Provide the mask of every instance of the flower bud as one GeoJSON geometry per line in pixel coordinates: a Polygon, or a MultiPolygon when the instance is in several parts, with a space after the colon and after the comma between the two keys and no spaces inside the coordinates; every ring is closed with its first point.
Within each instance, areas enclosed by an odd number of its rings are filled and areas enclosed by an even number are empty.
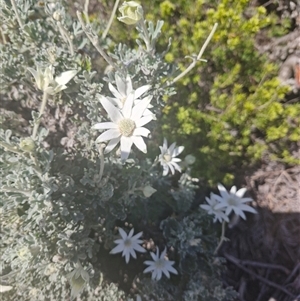
{"type": "Polygon", "coordinates": [[[61,21],[62,17],[61,13],[59,11],[55,11],[52,16],[54,20],[59,21],[61,21]]]}
{"type": "Polygon", "coordinates": [[[19,145],[21,149],[25,152],[29,152],[29,153],[34,151],[35,147],[35,144],[32,138],[28,137],[26,138],[25,138],[21,140],[19,145]]]}
{"type": "Polygon", "coordinates": [[[68,277],[71,288],[71,299],[72,299],[76,298],[83,289],[87,282],[88,284],[89,280],[89,274],[84,270],[80,264],[78,264],[76,268],[70,273],[67,275],[67,279],[68,277]]]}
{"type": "Polygon", "coordinates": [[[157,191],[157,190],[152,187],[149,185],[145,186],[143,189],[143,193],[145,197],[149,197],[157,191]]]}
{"type": "Polygon", "coordinates": [[[141,5],[134,1],[130,1],[126,2],[126,0],[119,9],[119,10],[122,15],[121,17],[118,17],[118,20],[128,25],[132,25],[137,23],[143,16],[143,10],[141,5]]]}
{"type": "Polygon", "coordinates": [[[187,165],[191,165],[195,163],[196,159],[193,155],[187,155],[184,160],[187,165]]]}

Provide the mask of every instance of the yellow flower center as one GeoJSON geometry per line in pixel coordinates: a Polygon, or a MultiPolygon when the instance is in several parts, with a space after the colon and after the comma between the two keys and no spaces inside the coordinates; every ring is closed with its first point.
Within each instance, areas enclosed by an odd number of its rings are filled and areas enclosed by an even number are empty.
{"type": "Polygon", "coordinates": [[[124,246],[127,247],[131,247],[131,243],[132,244],[130,239],[126,239],[124,242],[124,246]]]}
{"type": "Polygon", "coordinates": [[[122,136],[128,137],[132,136],[133,133],[136,127],[136,125],[134,121],[130,119],[126,118],[121,120],[118,123],[119,130],[122,136]]]}
{"type": "Polygon", "coordinates": [[[239,202],[238,201],[235,196],[232,196],[232,194],[228,200],[228,204],[232,206],[237,206],[239,202]]]}
{"type": "Polygon", "coordinates": [[[163,157],[166,162],[170,162],[172,158],[170,154],[169,155],[168,153],[163,156],[163,157]]]}
{"type": "Polygon", "coordinates": [[[161,269],[164,268],[165,263],[164,259],[159,258],[155,263],[155,265],[157,269],[161,269]]]}

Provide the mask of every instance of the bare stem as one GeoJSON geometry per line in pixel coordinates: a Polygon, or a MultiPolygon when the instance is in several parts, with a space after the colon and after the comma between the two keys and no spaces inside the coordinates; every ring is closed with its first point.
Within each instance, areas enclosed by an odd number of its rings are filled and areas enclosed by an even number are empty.
{"type": "Polygon", "coordinates": [[[294,299],[296,296],[294,295],[283,286],[282,286],[263,277],[257,274],[251,270],[243,266],[240,262],[240,260],[226,253],[224,255],[226,259],[233,263],[242,270],[259,280],[263,283],[269,286],[277,289],[280,290],[288,295],[294,299]]]}
{"type": "Polygon", "coordinates": [[[44,92],[39,114],[38,119],[34,125],[32,136],[31,136],[33,140],[35,140],[37,133],[41,120],[41,118],[44,112],[47,102],[48,94],[45,92],[44,92]]]}
{"type": "Polygon", "coordinates": [[[194,59],[192,63],[187,68],[168,84],[168,86],[172,85],[173,84],[177,81],[182,78],[195,67],[196,63],[200,60],[206,48],[214,34],[217,28],[218,24],[216,23],[215,23],[212,30],[211,31],[205,42],[202,47],[196,59],[194,59]]]}
{"type": "Polygon", "coordinates": [[[10,0],[14,11],[16,15],[17,20],[20,27],[22,29],[24,24],[23,23],[18,12],[17,6],[16,5],[15,0],[10,0]]]}
{"type": "Polygon", "coordinates": [[[105,39],[108,33],[112,23],[115,15],[116,13],[117,8],[119,4],[119,1],[121,0],[116,0],[115,4],[114,5],[113,10],[108,23],[105,30],[102,35],[102,39],[105,39]]]}
{"type": "Polygon", "coordinates": [[[65,29],[61,23],[62,22],[57,22],[57,25],[62,35],[67,41],[69,45],[70,52],[73,57],[74,54],[74,50],[73,43],[69,34],[66,29],[65,29]]]}
{"type": "Polygon", "coordinates": [[[88,15],[88,14],[89,0],[85,0],[84,9],[85,14],[88,15]]]}
{"type": "Polygon", "coordinates": [[[89,39],[93,45],[100,54],[106,61],[107,63],[120,72],[122,71],[119,68],[105,52],[100,46],[98,43],[98,37],[88,32],[82,17],[81,14],[81,12],[77,11],[77,16],[81,24],[82,28],[86,35],[89,39]]]}

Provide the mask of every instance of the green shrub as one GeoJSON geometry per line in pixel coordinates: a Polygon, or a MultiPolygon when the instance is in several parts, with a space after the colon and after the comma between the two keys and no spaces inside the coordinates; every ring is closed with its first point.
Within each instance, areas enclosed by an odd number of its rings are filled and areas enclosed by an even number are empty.
{"type": "Polygon", "coordinates": [[[198,66],[177,84],[177,95],[167,99],[164,111],[163,127],[165,135],[176,137],[176,141],[185,141],[187,153],[193,154],[197,157],[195,174],[212,184],[220,180],[228,184],[232,182],[238,170],[260,160],[267,155],[273,160],[278,160],[292,164],[298,163],[291,150],[300,137],[299,123],[300,105],[296,103],[283,103],[289,87],[281,85],[277,78],[278,67],[265,56],[258,52],[255,46],[255,35],[263,29],[269,30],[269,35],[276,32],[276,17],[272,15],[268,16],[264,7],[252,7],[249,0],[238,1],[234,0],[210,1],[200,0],[198,1],[178,1],[174,3],[170,1],[156,2],[160,15],[165,19],[164,30],[173,40],[170,51],[165,57],[167,61],[179,63],[180,68],[184,69],[189,63],[189,59],[182,59],[186,56],[198,53],[201,46],[216,21],[219,25],[213,39],[203,56],[209,63],[198,62],[198,66]]]}

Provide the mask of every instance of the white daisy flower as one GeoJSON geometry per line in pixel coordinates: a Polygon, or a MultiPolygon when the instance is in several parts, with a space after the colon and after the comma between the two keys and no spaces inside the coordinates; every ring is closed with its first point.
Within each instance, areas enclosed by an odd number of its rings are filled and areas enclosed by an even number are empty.
{"type": "Polygon", "coordinates": [[[145,261],[144,264],[149,265],[143,272],[144,273],[152,272],[152,280],[160,280],[163,272],[167,278],[170,278],[170,272],[175,274],[177,275],[178,274],[177,270],[173,267],[171,266],[176,262],[172,261],[169,261],[166,257],[166,247],[164,250],[159,257],[159,250],[160,249],[156,248],[156,255],[152,252],[150,252],[153,261],[145,261]]]}
{"type": "Polygon", "coordinates": [[[150,122],[153,118],[151,115],[143,116],[143,113],[149,104],[151,99],[145,98],[138,103],[137,105],[133,106],[133,94],[129,95],[121,111],[116,107],[106,98],[102,96],[100,101],[106,111],[112,122],[104,122],[96,124],[91,128],[99,130],[108,129],[97,138],[96,142],[102,142],[110,140],[104,152],[107,153],[113,150],[120,141],[121,156],[121,160],[125,161],[128,157],[133,143],[141,152],[147,153],[147,147],[142,137],[146,137],[150,134],[149,130],[143,127],[146,124],[150,122]]]}
{"type": "MultiPolygon", "coordinates": [[[[122,109],[129,95],[133,94],[134,102],[135,105],[139,103],[142,99],[140,99],[140,95],[141,96],[151,88],[151,85],[146,85],[142,86],[135,90],[133,88],[131,79],[129,75],[127,75],[125,80],[124,80],[117,74],[115,74],[115,82],[116,80],[117,90],[110,82],[109,85],[109,89],[114,96],[114,98],[110,97],[107,97],[111,102],[119,108],[122,109]]],[[[152,115],[154,120],[155,119],[155,115],[149,110],[149,108],[153,107],[149,104],[147,109],[144,111],[143,116],[152,115]]],[[[147,98],[151,101],[153,97],[152,95],[145,98],[147,98]]]]}
{"type": "Polygon", "coordinates": [[[77,264],[76,268],[71,272],[67,275],[71,288],[71,300],[72,300],[78,296],[84,288],[85,286],[89,281],[89,275],[87,271],[85,271],[81,265],[82,264],[77,264]]]}
{"type": "Polygon", "coordinates": [[[175,172],[175,169],[181,172],[180,166],[176,163],[181,162],[181,159],[175,157],[177,156],[184,150],[183,146],[176,147],[176,143],[171,144],[169,148],[167,142],[166,138],[164,138],[163,146],[160,146],[161,154],[160,154],[158,159],[161,164],[163,167],[163,176],[166,176],[168,173],[170,168],[172,174],[176,173],[175,172]]]}
{"type": "Polygon", "coordinates": [[[67,88],[66,84],[77,74],[77,70],[71,70],[63,72],[58,76],[57,75],[54,79],[53,75],[54,73],[54,68],[50,65],[43,70],[40,66],[37,66],[37,70],[33,70],[35,69],[29,67],[27,68],[31,73],[34,77],[36,82],[37,87],[44,92],[49,93],[47,94],[53,95],[67,88]]]}
{"type": "Polygon", "coordinates": [[[122,252],[122,257],[126,256],[125,257],[126,264],[127,263],[128,263],[130,259],[130,254],[133,258],[137,259],[135,250],[136,251],[143,253],[147,251],[142,247],[140,245],[143,241],[139,239],[142,235],[142,231],[137,234],[133,236],[134,230],[135,229],[131,229],[128,236],[126,233],[122,228],[118,228],[120,236],[123,238],[115,240],[114,243],[118,244],[115,248],[111,250],[110,254],[114,254],[122,252]]]}
{"type": "Polygon", "coordinates": [[[228,217],[232,210],[237,215],[241,217],[245,220],[246,218],[244,211],[250,212],[253,213],[258,213],[255,209],[250,206],[245,204],[245,203],[254,200],[251,198],[243,198],[244,195],[246,191],[246,188],[242,188],[237,191],[236,185],[232,187],[229,193],[228,192],[224,186],[220,184],[218,184],[218,188],[221,194],[221,196],[215,195],[215,198],[218,200],[219,204],[215,205],[215,209],[220,209],[224,208],[225,209],[225,213],[228,217]]]}
{"type": "Polygon", "coordinates": [[[209,215],[214,215],[214,219],[213,222],[216,222],[217,220],[222,223],[224,219],[224,221],[229,222],[229,218],[228,217],[225,213],[225,209],[224,208],[218,209],[216,209],[216,205],[220,204],[220,203],[215,196],[216,196],[215,194],[211,193],[210,196],[210,198],[206,197],[205,198],[208,204],[206,204],[200,205],[201,208],[205,210],[206,210],[209,215]]]}

